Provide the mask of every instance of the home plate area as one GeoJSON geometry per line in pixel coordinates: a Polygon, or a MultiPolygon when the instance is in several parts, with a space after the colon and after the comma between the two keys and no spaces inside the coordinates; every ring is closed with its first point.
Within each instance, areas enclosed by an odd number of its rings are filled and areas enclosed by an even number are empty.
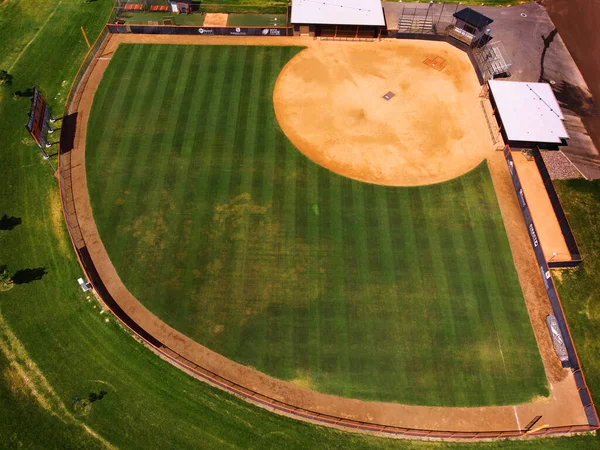
{"type": "Polygon", "coordinates": [[[424,64],[429,66],[436,70],[441,71],[445,68],[446,64],[446,60],[444,58],[437,56],[433,57],[427,57],[423,62],[424,64]]]}

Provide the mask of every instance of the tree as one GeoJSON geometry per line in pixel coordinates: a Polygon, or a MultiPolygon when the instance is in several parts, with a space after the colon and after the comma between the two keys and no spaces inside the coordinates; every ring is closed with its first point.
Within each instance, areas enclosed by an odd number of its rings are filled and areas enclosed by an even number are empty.
{"type": "Polygon", "coordinates": [[[5,70],[0,70],[0,86],[8,86],[12,85],[13,76],[10,74],[5,70]]]}
{"type": "Polygon", "coordinates": [[[14,282],[11,275],[10,274],[6,265],[2,265],[1,267],[0,265],[0,291],[6,291],[10,289],[14,286],[14,282]]]}

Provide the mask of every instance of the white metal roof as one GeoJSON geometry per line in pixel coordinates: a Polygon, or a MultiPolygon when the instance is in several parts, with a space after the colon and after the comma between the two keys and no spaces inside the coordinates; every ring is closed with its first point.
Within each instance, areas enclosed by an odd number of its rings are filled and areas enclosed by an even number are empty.
{"type": "Polygon", "coordinates": [[[561,143],[561,139],[568,139],[569,137],[563,123],[564,117],[550,85],[546,83],[537,83],[490,80],[489,85],[508,140],[513,141],[521,141],[539,143],[561,143]]]}
{"type": "Polygon", "coordinates": [[[318,24],[341,25],[354,25],[385,26],[385,21],[381,1],[379,0],[292,0],[291,22],[294,24],[318,24]]]}

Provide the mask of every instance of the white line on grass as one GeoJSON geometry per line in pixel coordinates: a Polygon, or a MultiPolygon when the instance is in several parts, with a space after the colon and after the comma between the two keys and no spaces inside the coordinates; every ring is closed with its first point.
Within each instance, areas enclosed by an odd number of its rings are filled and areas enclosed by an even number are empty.
{"type": "Polygon", "coordinates": [[[504,371],[505,371],[505,375],[508,376],[507,370],[503,353],[499,337],[497,332],[496,330],[497,339],[500,352],[503,363],[504,371]]]}
{"type": "Polygon", "coordinates": [[[26,45],[19,54],[13,63],[8,70],[8,72],[11,72],[21,57],[32,43],[34,42],[45,27],[52,18],[60,5],[62,4],[62,0],[60,0],[56,5],[55,9],[51,13],[44,22],[43,24],[37,32],[33,37],[26,45]]]}

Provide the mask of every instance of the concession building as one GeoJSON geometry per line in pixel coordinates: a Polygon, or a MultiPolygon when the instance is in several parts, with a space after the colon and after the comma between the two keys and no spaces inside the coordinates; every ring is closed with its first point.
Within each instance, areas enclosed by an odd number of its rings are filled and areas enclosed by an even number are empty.
{"type": "Polygon", "coordinates": [[[328,38],[376,38],[380,36],[381,31],[387,29],[382,5],[380,0],[292,0],[291,19],[295,35],[307,35],[328,38]]]}
{"type": "Polygon", "coordinates": [[[550,84],[546,83],[520,82],[497,80],[488,80],[490,99],[503,137],[506,143],[515,148],[531,148],[536,147],[554,149],[561,145],[565,145],[569,136],[564,125],[564,117],[550,84]]]}

